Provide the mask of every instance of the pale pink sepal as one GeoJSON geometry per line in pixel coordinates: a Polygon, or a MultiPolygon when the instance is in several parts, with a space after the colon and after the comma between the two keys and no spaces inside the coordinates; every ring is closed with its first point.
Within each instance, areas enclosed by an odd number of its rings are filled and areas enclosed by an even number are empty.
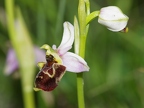
{"type": "Polygon", "coordinates": [[[60,56],[67,52],[68,50],[72,48],[72,45],[74,41],[74,28],[72,24],[68,22],[64,22],[63,27],[64,25],[64,28],[63,37],[61,42],[57,50],[58,50],[58,52],[60,56]]]}
{"type": "Polygon", "coordinates": [[[89,68],[85,60],[81,57],[73,53],[69,52],[65,53],[62,57],[64,67],[65,66],[66,66],[66,70],[72,72],[77,73],[85,71],[89,71],[89,68]]]}

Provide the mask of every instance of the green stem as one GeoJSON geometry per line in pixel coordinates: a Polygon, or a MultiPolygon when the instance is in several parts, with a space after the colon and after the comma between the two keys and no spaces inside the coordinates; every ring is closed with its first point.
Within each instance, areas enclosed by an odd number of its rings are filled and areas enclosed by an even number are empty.
{"type": "MultiPolygon", "coordinates": [[[[79,47],[76,48],[75,46],[75,48],[79,50],[79,54],[83,59],[85,55],[85,50],[86,36],[87,32],[86,21],[86,17],[89,11],[88,9],[87,12],[85,10],[86,8],[85,6],[86,4],[89,8],[89,4],[88,2],[85,4],[85,0],[79,0],[78,12],[79,24],[79,28],[78,32],[80,33],[76,33],[74,34],[79,34],[79,40],[80,38],[79,47]]],[[[77,73],[77,88],[78,104],[78,108],[85,108],[84,94],[84,90],[83,86],[84,88],[83,73],[77,73]]]]}
{"type": "Polygon", "coordinates": [[[20,17],[20,11],[17,11],[18,15],[17,22],[17,29],[14,27],[16,27],[14,21],[15,21],[14,14],[14,0],[5,0],[5,4],[7,16],[7,21],[9,34],[13,48],[15,49],[16,54],[18,58],[19,65],[21,77],[21,81],[23,94],[23,99],[25,107],[26,108],[35,108],[34,99],[33,89],[33,85],[34,67],[34,59],[33,48],[32,43],[27,33],[26,28],[24,25],[24,23],[22,21],[22,17],[20,17]]]}
{"type": "Polygon", "coordinates": [[[81,36],[80,39],[80,45],[79,54],[83,59],[85,56],[85,48],[86,40],[86,36],[81,36]]]}
{"type": "MultiPolygon", "coordinates": [[[[84,95],[83,82],[84,84],[83,79],[83,73],[77,73],[77,88],[78,102],[78,107],[80,108],[84,108],[85,106],[84,99],[84,95]]],[[[83,39],[81,39],[81,44],[83,45],[80,45],[80,37],[78,21],[76,17],[74,17],[74,27],[75,31],[74,29],[75,33],[75,53],[80,55],[84,57],[84,52],[83,54],[81,53],[86,51],[82,50],[84,51],[80,51],[80,46],[84,45],[83,48],[84,49],[85,49],[84,46],[86,45],[82,44],[84,41],[82,42],[83,39]]]]}
{"type": "Polygon", "coordinates": [[[22,90],[23,94],[24,107],[27,108],[35,108],[34,97],[32,86],[23,86],[27,84],[25,82],[27,81],[24,81],[24,78],[20,79],[22,80],[22,89],[23,91],[22,90]]]}
{"type": "Polygon", "coordinates": [[[83,85],[84,85],[83,78],[83,73],[77,73],[77,89],[78,103],[78,108],[85,108],[84,96],[84,92],[83,85]]]}
{"type": "MultiPolygon", "coordinates": [[[[77,73],[77,87],[78,101],[78,108],[85,108],[84,94],[84,85],[83,76],[83,72],[81,73],[77,73]]],[[[85,54],[85,48],[86,36],[81,36],[80,40],[80,44],[79,55],[84,58],[85,54]]]]}
{"type": "Polygon", "coordinates": [[[14,10],[13,12],[14,8],[14,0],[5,0],[5,3],[6,7],[5,5],[6,9],[7,17],[8,29],[10,33],[11,36],[10,37],[11,40],[15,40],[13,39],[16,33],[15,34],[14,23],[14,10]]]}
{"type": "Polygon", "coordinates": [[[93,20],[99,15],[99,11],[95,11],[93,12],[87,16],[86,20],[86,24],[88,24],[93,20]]]}

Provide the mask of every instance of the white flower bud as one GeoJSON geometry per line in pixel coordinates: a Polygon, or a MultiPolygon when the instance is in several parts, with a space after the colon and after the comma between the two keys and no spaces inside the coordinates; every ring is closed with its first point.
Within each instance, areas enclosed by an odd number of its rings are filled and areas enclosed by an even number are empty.
{"type": "Polygon", "coordinates": [[[102,8],[101,8],[98,20],[99,23],[105,26],[110,30],[116,32],[123,30],[126,26],[129,18],[124,14],[122,12],[118,7],[114,6],[110,6],[102,8]]]}

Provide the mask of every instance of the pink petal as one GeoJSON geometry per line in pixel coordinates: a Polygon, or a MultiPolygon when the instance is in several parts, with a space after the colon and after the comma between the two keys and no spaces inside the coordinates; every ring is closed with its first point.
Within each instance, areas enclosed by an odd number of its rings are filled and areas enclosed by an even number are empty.
{"type": "Polygon", "coordinates": [[[67,52],[68,50],[72,48],[72,45],[74,41],[74,28],[72,24],[68,22],[64,22],[63,27],[64,25],[64,28],[63,37],[60,45],[57,50],[58,50],[58,52],[60,56],[67,52]]]}
{"type": "Polygon", "coordinates": [[[6,63],[5,70],[4,71],[6,75],[8,75],[15,71],[17,68],[18,70],[18,63],[15,53],[13,49],[9,49],[7,55],[6,63]]]}
{"type": "Polygon", "coordinates": [[[89,71],[89,68],[85,60],[79,56],[73,53],[69,52],[65,53],[62,57],[64,67],[65,66],[66,66],[66,70],[72,72],[77,73],[85,71],[89,71]]]}

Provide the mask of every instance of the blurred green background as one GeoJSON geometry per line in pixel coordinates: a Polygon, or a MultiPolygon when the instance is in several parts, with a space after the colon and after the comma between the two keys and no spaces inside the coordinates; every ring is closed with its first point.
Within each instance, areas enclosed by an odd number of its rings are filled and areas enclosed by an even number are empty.
{"type": "MultiPolygon", "coordinates": [[[[97,18],[91,22],[89,31],[87,39],[86,50],[86,60],[90,68],[89,72],[84,73],[84,80],[85,100],[86,108],[144,108],[144,1],[142,0],[90,0],[91,6],[91,12],[99,9],[105,6],[114,5],[120,7],[123,12],[130,18],[128,23],[129,31],[128,33],[118,33],[112,32],[108,30],[103,26],[97,23],[97,18]]],[[[61,41],[63,30],[63,22],[66,21],[73,23],[74,15],[77,15],[78,0],[15,0],[15,6],[19,6],[21,10],[22,14],[28,30],[30,34],[33,44],[39,47],[46,43],[50,45],[50,46],[54,44],[59,45],[61,41]]],[[[9,46],[11,41],[9,37],[5,13],[5,0],[0,0],[0,108],[24,108],[23,102],[20,79],[19,75],[19,70],[11,75],[4,75],[4,68],[6,64],[6,57],[9,46]]],[[[54,91],[48,93],[43,91],[35,92],[35,100],[36,108],[77,108],[77,99],[76,78],[76,74],[68,72],[66,72],[59,85],[54,91]]],[[[35,66],[36,69],[35,74],[40,70],[35,66]]]]}

